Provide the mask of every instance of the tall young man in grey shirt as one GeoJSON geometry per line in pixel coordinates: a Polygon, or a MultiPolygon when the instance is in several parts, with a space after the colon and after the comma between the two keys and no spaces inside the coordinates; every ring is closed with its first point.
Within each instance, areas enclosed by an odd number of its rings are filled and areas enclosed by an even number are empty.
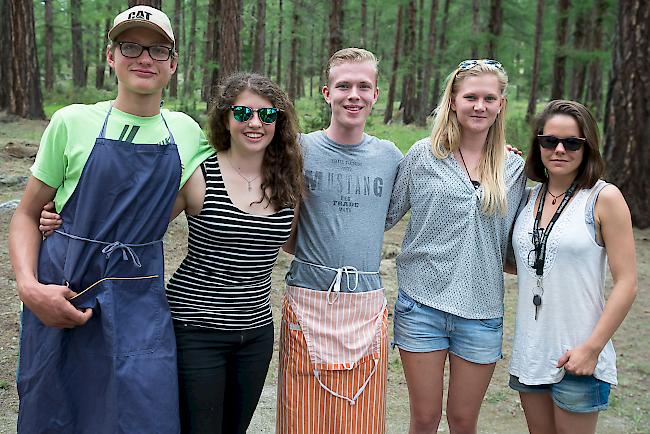
{"type": "Polygon", "coordinates": [[[363,133],[366,121],[377,98],[377,62],[373,54],[365,50],[350,48],[335,53],[328,63],[323,94],[332,111],[331,123],[326,130],[313,132],[302,137],[308,194],[301,207],[294,245],[295,258],[287,275],[287,295],[284,302],[281,330],[277,433],[383,433],[385,429],[385,402],[387,343],[387,319],[386,302],[379,274],[385,220],[394,181],[402,154],[393,143],[363,133]]]}

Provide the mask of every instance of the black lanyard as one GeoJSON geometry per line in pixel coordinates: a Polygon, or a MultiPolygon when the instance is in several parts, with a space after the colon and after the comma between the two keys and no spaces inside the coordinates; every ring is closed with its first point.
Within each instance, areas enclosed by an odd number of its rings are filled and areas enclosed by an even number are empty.
{"type": "Polygon", "coordinates": [[[539,206],[535,217],[532,238],[535,255],[534,267],[536,271],[537,276],[543,276],[546,246],[548,238],[553,227],[575,192],[577,186],[574,181],[566,192],[562,201],[543,233],[541,235],[539,226],[541,221],[547,188],[547,184],[544,184],[541,189],[539,206]]]}

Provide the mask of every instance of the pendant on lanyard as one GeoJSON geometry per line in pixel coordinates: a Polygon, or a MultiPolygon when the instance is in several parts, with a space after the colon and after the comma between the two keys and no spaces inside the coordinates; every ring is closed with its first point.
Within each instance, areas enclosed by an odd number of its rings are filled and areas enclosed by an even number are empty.
{"type": "Polygon", "coordinates": [[[536,284],[536,289],[533,293],[533,304],[535,307],[535,321],[538,317],[538,312],[542,304],[543,288],[543,277],[546,247],[549,235],[553,227],[575,192],[577,185],[574,181],[566,192],[562,201],[545,229],[540,229],[540,224],[548,185],[544,184],[541,189],[540,196],[540,200],[534,222],[532,240],[535,255],[534,266],[537,275],[536,284]]]}

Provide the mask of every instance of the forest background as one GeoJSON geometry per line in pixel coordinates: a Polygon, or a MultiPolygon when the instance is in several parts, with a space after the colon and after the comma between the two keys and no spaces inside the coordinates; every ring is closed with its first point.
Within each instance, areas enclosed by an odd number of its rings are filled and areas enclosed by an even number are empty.
{"type": "MultiPolygon", "coordinates": [[[[205,126],[206,111],[221,78],[238,69],[264,73],[282,85],[296,103],[303,132],[326,127],[330,114],[319,93],[323,83],[323,66],[331,53],[344,46],[360,46],[375,52],[380,60],[380,98],[368,123],[368,132],[394,141],[404,152],[418,139],[430,134],[430,115],[441,92],[446,75],[463,59],[491,58],[499,60],[510,76],[507,141],[526,151],[530,137],[530,121],[548,100],[560,98],[579,100],[595,112],[604,137],[603,150],[607,163],[607,180],[621,187],[632,211],[639,262],[640,297],[616,339],[622,376],[621,387],[613,393],[613,412],[606,412],[602,432],[650,432],[650,365],[647,348],[650,343],[650,298],[643,290],[649,281],[650,228],[650,183],[645,181],[650,165],[650,0],[340,0],[326,1],[286,0],[27,0],[0,0],[0,177],[2,202],[16,199],[20,193],[46,120],[60,107],[73,103],[90,103],[115,97],[115,77],[105,63],[106,34],[116,14],[138,2],[163,9],[173,21],[180,64],[164,95],[166,108],[185,111],[205,126]]],[[[12,376],[17,354],[18,306],[5,246],[0,249],[0,407],[0,432],[10,432],[17,403],[12,376]]],[[[513,392],[498,383],[489,390],[482,419],[493,432],[523,432],[521,412],[513,392]],[[515,426],[502,419],[504,415],[518,418],[515,426]]],[[[398,420],[389,422],[389,432],[399,432],[408,420],[407,399],[398,357],[393,353],[389,380],[398,384],[389,391],[389,418],[398,414],[398,420]]],[[[390,302],[395,299],[394,258],[399,250],[403,226],[387,234],[382,270],[390,302]]],[[[182,257],[186,230],[184,222],[173,222],[167,254],[169,275],[182,257]]],[[[256,421],[273,421],[273,397],[264,397],[256,421]]],[[[511,331],[514,283],[508,280],[506,335],[511,331]]],[[[282,286],[282,272],[289,259],[282,255],[274,273],[274,285],[282,286]]],[[[271,297],[279,304],[281,289],[271,297]]],[[[268,381],[271,394],[274,380],[272,372],[268,381]]],[[[11,217],[0,213],[3,225],[11,217]]]]}

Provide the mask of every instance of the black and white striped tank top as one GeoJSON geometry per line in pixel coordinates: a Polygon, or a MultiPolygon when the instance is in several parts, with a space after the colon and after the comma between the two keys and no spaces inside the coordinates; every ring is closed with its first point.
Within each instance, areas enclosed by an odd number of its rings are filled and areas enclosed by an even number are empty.
{"type": "Polygon", "coordinates": [[[215,154],[204,162],[204,174],[206,181],[206,192],[203,207],[199,215],[187,217],[189,229],[188,254],[170,280],[167,289],[167,294],[173,319],[186,324],[224,330],[239,330],[256,328],[272,323],[270,300],[271,272],[280,248],[290,235],[293,210],[287,207],[271,215],[254,215],[241,211],[231,201],[225,188],[217,158],[215,154]]]}

